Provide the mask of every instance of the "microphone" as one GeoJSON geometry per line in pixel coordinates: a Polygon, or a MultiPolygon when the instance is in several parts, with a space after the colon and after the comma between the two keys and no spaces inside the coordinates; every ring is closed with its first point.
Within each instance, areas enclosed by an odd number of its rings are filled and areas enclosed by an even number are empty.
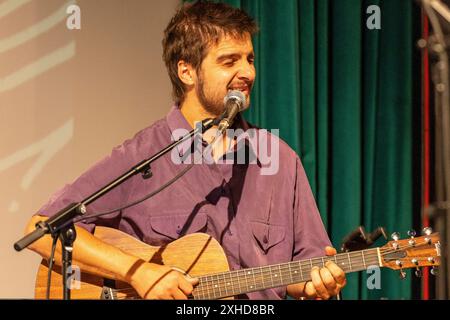
{"type": "Polygon", "coordinates": [[[228,92],[224,99],[225,111],[225,116],[220,122],[218,126],[218,135],[222,135],[226,129],[228,129],[232,124],[237,114],[247,108],[245,95],[241,91],[233,90],[228,92]]]}

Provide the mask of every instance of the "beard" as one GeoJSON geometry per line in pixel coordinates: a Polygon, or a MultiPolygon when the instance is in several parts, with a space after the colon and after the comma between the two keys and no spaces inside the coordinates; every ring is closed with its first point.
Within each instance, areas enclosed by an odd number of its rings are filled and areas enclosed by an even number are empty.
{"type": "Polygon", "coordinates": [[[205,92],[205,85],[202,72],[200,72],[198,79],[198,83],[195,89],[199,101],[203,107],[208,113],[218,116],[222,114],[224,110],[224,96],[220,96],[219,94],[209,94],[205,92]]]}

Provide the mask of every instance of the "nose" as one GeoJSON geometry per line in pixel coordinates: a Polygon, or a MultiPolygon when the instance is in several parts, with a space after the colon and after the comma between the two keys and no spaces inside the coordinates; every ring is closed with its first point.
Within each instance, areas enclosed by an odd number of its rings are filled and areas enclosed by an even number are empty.
{"type": "Polygon", "coordinates": [[[254,81],[256,74],[256,70],[253,63],[247,62],[249,61],[244,61],[241,65],[241,66],[237,75],[239,79],[246,80],[254,81]]]}

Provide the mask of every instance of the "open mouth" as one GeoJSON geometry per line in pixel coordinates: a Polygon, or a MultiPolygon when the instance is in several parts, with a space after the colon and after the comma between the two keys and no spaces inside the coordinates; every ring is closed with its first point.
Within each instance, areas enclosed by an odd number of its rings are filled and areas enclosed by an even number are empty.
{"type": "Polygon", "coordinates": [[[249,86],[245,85],[241,86],[235,86],[228,89],[231,90],[237,90],[242,92],[246,95],[248,96],[250,92],[249,86]]]}

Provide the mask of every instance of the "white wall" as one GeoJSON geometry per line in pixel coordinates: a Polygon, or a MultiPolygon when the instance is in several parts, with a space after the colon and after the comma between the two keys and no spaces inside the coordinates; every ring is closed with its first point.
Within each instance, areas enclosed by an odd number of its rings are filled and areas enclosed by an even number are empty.
{"type": "Polygon", "coordinates": [[[41,258],[27,249],[19,253],[13,250],[13,243],[21,237],[27,221],[52,193],[75,178],[97,160],[109,153],[112,148],[165,114],[171,105],[169,80],[161,57],[162,53],[161,43],[163,30],[177,7],[178,0],[80,0],[74,1],[52,0],[0,0],[0,212],[2,220],[0,234],[0,298],[32,298],[35,274],[41,258]],[[81,8],[81,30],[68,30],[66,26],[66,7],[74,2],[81,8]]]}

